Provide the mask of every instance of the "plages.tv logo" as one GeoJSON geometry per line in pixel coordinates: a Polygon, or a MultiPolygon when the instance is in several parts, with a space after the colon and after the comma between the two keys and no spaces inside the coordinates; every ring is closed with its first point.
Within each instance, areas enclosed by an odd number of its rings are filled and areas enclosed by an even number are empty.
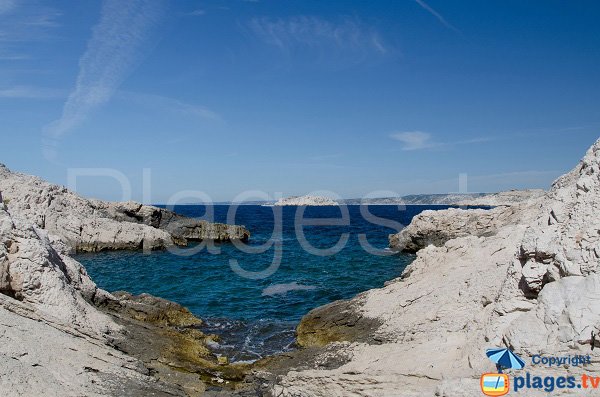
{"type": "Polygon", "coordinates": [[[501,396],[506,394],[509,392],[510,384],[509,380],[508,375],[499,373],[486,373],[481,376],[480,385],[483,393],[488,396],[501,396]]]}
{"type": "Polygon", "coordinates": [[[502,368],[511,369],[520,369],[524,368],[525,364],[523,360],[507,348],[494,348],[486,350],[486,354],[489,359],[496,364],[497,369],[497,373],[486,373],[481,376],[480,383],[481,390],[485,396],[502,396],[507,394],[510,389],[510,381],[507,374],[502,373],[502,368]]]}

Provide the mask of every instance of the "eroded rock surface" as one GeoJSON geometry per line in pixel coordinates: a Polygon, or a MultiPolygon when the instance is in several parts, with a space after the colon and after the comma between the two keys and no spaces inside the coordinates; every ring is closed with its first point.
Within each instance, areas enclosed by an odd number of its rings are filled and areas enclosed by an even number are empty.
{"type": "Polygon", "coordinates": [[[67,255],[68,248],[58,239],[52,239],[46,231],[33,224],[25,217],[0,203],[0,389],[3,396],[180,396],[199,396],[211,385],[232,389],[244,378],[248,366],[223,363],[206,346],[217,337],[205,334],[194,328],[202,322],[179,304],[145,294],[136,296],[123,292],[113,295],[98,288],[87,274],[83,266],[67,255]]]}
{"type": "Polygon", "coordinates": [[[126,331],[124,327],[116,323],[111,316],[98,310],[95,305],[105,305],[116,298],[97,288],[80,264],[65,254],[61,245],[52,245],[46,231],[32,225],[25,219],[8,211],[4,205],[0,205],[0,389],[5,396],[106,396],[113,395],[136,396],[154,395],[158,396],[185,395],[181,389],[158,381],[139,360],[121,353],[107,345],[110,341],[123,339],[126,331]]]}
{"type": "Polygon", "coordinates": [[[186,396],[185,392],[179,387],[162,382],[153,377],[140,361],[122,353],[107,345],[104,339],[95,335],[81,332],[78,327],[74,327],[56,320],[28,303],[18,301],[0,293],[0,389],[6,397],[37,396],[62,397],[67,396],[125,396],[130,397],[161,396],[186,396]]]}
{"type": "Polygon", "coordinates": [[[133,202],[113,203],[82,198],[64,187],[48,183],[36,177],[13,172],[0,164],[0,189],[6,202],[12,211],[27,219],[39,228],[47,230],[53,240],[61,241],[72,251],[94,251],[128,249],[160,249],[175,245],[186,245],[188,241],[213,240],[217,241],[240,240],[248,240],[249,232],[242,226],[218,224],[184,217],[165,209],[133,202]]]}
{"type": "Polygon", "coordinates": [[[491,236],[496,234],[500,228],[508,224],[514,223],[519,221],[523,211],[522,207],[512,206],[514,207],[498,207],[490,210],[480,209],[473,209],[465,210],[457,208],[453,208],[446,210],[426,210],[414,217],[410,224],[398,233],[389,236],[389,244],[392,249],[400,251],[413,253],[429,245],[442,246],[449,240],[460,237],[473,236],[491,236]]]}
{"type": "Polygon", "coordinates": [[[47,232],[32,225],[20,216],[9,213],[4,205],[0,203],[0,292],[17,300],[29,304],[67,324],[71,324],[98,334],[114,332],[119,328],[106,316],[98,312],[91,303],[100,302],[108,298],[109,294],[97,288],[81,264],[61,252],[61,246],[52,246],[47,232]]]}
{"type": "MultiPolygon", "coordinates": [[[[485,348],[509,346],[526,361],[530,373],[540,376],[580,376],[583,372],[597,377],[600,370],[600,349],[592,350],[592,335],[600,332],[600,244],[600,140],[590,149],[575,169],[555,182],[547,195],[506,208],[498,208],[490,211],[454,210],[424,213],[415,219],[404,235],[401,244],[409,250],[418,250],[416,259],[399,278],[390,282],[383,288],[367,291],[341,306],[349,318],[360,318],[380,325],[369,336],[353,336],[354,341],[339,343],[335,339],[345,340],[347,333],[335,331],[336,326],[343,331],[347,324],[328,321],[340,313],[340,306],[326,306],[312,312],[303,319],[298,334],[311,336],[304,339],[304,346],[319,346],[323,341],[331,343],[317,353],[313,363],[333,354],[347,359],[336,368],[292,365],[285,374],[278,375],[269,383],[268,394],[279,396],[479,396],[479,377],[486,372],[495,372],[495,368],[485,355],[485,348]],[[586,366],[554,367],[532,366],[530,358],[534,354],[565,356],[579,354],[590,355],[592,363],[586,366]]],[[[555,389],[553,395],[594,395],[594,389],[555,389]]],[[[544,396],[548,393],[541,389],[527,389],[527,396],[544,396]]]]}

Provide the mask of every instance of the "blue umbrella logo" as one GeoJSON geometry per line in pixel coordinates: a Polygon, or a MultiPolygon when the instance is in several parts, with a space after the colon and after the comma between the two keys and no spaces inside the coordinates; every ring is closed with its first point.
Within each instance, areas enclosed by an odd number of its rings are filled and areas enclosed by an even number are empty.
{"type": "Polygon", "coordinates": [[[499,373],[502,373],[502,368],[513,369],[522,369],[525,365],[524,361],[515,354],[508,348],[494,348],[490,349],[487,349],[486,354],[488,358],[496,364],[499,373]]]}

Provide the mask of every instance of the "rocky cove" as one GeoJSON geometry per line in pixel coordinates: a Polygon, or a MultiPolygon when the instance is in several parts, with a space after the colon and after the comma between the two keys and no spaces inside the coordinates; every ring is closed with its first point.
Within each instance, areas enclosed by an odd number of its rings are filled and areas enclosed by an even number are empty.
{"type": "MultiPolygon", "coordinates": [[[[68,191],[35,178],[0,169],[0,189],[6,202],[0,210],[0,290],[2,353],[2,387],[12,395],[160,395],[391,396],[480,396],[479,375],[496,370],[484,355],[485,348],[507,346],[524,358],[537,354],[555,355],[590,354],[592,364],[586,367],[534,368],[539,375],[598,373],[598,356],[591,346],[600,326],[600,283],[597,274],[600,221],[596,215],[600,205],[600,141],[595,143],[572,171],[557,180],[549,191],[489,210],[453,209],[421,212],[403,231],[390,237],[391,249],[416,253],[416,257],[399,278],[391,280],[383,287],[314,309],[303,318],[297,329],[297,342],[301,349],[247,364],[230,364],[210,353],[212,337],[195,329],[201,321],[180,305],[148,295],[133,296],[125,292],[111,294],[96,287],[83,266],[70,256],[73,252],[147,248],[156,249],[203,239],[227,240],[248,239],[250,233],[241,227],[212,224],[197,224],[159,208],[132,203],[114,204],[83,199],[68,191]]],[[[527,395],[547,395],[541,390],[530,390],[527,395]]],[[[592,395],[592,390],[582,390],[577,395],[592,395]]]]}

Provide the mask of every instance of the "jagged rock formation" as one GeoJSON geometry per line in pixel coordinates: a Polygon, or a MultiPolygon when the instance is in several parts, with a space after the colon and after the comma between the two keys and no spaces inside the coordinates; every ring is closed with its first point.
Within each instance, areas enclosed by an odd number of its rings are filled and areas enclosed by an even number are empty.
{"type": "Polygon", "coordinates": [[[0,351],[0,391],[7,396],[175,396],[197,396],[204,392],[207,383],[230,387],[244,377],[246,366],[220,363],[206,345],[216,337],[205,334],[194,328],[202,322],[181,305],[145,294],[136,297],[126,293],[111,294],[98,288],[86,273],[85,268],[68,255],[75,250],[90,250],[134,248],[147,244],[154,249],[189,240],[212,238],[219,240],[248,237],[246,229],[235,226],[206,224],[184,218],[159,208],[132,203],[113,204],[81,198],[65,189],[25,175],[11,173],[4,167],[0,167],[0,186],[4,193],[0,206],[0,351]]]}
{"type": "Polygon", "coordinates": [[[51,245],[47,232],[30,224],[27,220],[8,212],[4,204],[0,204],[0,332],[2,342],[0,349],[0,382],[4,395],[16,396],[37,395],[59,396],[64,395],[102,395],[119,394],[123,389],[123,395],[141,395],[155,391],[159,395],[169,395],[173,388],[166,385],[151,385],[157,381],[148,377],[148,371],[135,359],[106,346],[107,341],[122,334],[123,328],[112,320],[110,316],[97,310],[94,304],[104,304],[113,298],[107,293],[97,288],[80,264],[64,254],[63,247],[51,245]]]}
{"type": "Polygon", "coordinates": [[[335,201],[327,197],[306,195],[304,196],[296,196],[285,198],[280,199],[272,205],[276,206],[336,206],[340,205],[335,201]]]}
{"type": "Polygon", "coordinates": [[[66,254],[66,247],[59,241],[51,242],[47,232],[33,225],[29,221],[0,204],[0,341],[0,388],[5,396],[150,396],[197,396],[204,392],[207,383],[229,387],[243,379],[247,365],[221,365],[206,345],[216,337],[205,334],[194,328],[202,322],[181,305],[145,294],[135,296],[122,292],[112,295],[98,288],[87,274],[83,266],[66,254]]]}
{"type": "MultiPolygon", "coordinates": [[[[316,358],[294,366],[294,371],[279,372],[268,392],[280,396],[385,395],[420,396],[480,396],[479,378],[482,373],[496,371],[484,353],[486,348],[508,346],[523,358],[528,365],[527,372],[540,376],[579,376],[584,373],[597,373],[600,353],[591,349],[592,335],[600,332],[600,215],[600,139],[590,149],[582,161],[573,171],[557,180],[547,196],[494,212],[450,210],[424,214],[416,220],[411,235],[429,236],[437,225],[450,230],[434,243],[420,249],[415,260],[399,278],[390,282],[383,288],[367,291],[348,301],[315,309],[304,318],[299,328],[300,339],[310,350],[329,342],[326,349],[313,354],[316,358]],[[565,356],[577,354],[592,355],[592,365],[563,367],[532,366],[530,357],[534,354],[565,356]],[[457,218],[464,228],[478,235],[466,235],[451,226],[457,218]],[[336,313],[344,312],[353,321],[335,321],[336,313]],[[350,329],[362,324],[368,335],[357,334],[350,329]],[[333,366],[320,366],[324,362],[336,362],[333,366]],[[365,324],[377,325],[375,332],[365,324]],[[426,229],[421,232],[417,230],[420,223],[426,229]]],[[[556,395],[593,395],[593,389],[554,389],[556,395]]],[[[549,394],[542,389],[527,389],[527,396],[544,396],[549,394]]],[[[514,376],[524,372],[508,371],[514,376]]]]}
{"type": "Polygon", "coordinates": [[[424,211],[414,217],[410,224],[398,233],[389,236],[389,246],[394,250],[413,253],[430,245],[441,247],[449,240],[460,237],[473,236],[491,236],[497,233],[500,228],[508,224],[518,221],[521,216],[522,207],[498,207],[490,210],[478,209],[465,210],[452,208],[444,211],[434,210],[424,211]]]}
{"type": "Polygon", "coordinates": [[[529,200],[541,198],[546,194],[546,191],[539,189],[528,189],[524,190],[514,190],[484,195],[480,197],[458,201],[456,204],[460,206],[507,206],[519,204],[529,200]]]}
{"type": "Polygon", "coordinates": [[[48,183],[36,177],[12,172],[0,164],[0,190],[12,210],[27,219],[38,227],[48,231],[52,239],[62,241],[72,251],[93,251],[128,249],[160,249],[175,245],[185,245],[189,241],[209,240],[224,241],[237,239],[248,240],[249,232],[241,226],[216,224],[184,217],[168,210],[133,202],[115,203],[85,199],[62,187],[48,183]]]}
{"type": "Polygon", "coordinates": [[[47,232],[31,225],[24,219],[18,216],[12,216],[6,209],[5,205],[0,203],[0,292],[17,300],[32,305],[41,311],[45,311],[67,324],[72,324],[99,334],[116,331],[118,327],[107,317],[98,312],[89,302],[101,302],[107,298],[108,294],[97,288],[86,272],[83,266],[65,254],[60,245],[52,246],[47,232]]]}

